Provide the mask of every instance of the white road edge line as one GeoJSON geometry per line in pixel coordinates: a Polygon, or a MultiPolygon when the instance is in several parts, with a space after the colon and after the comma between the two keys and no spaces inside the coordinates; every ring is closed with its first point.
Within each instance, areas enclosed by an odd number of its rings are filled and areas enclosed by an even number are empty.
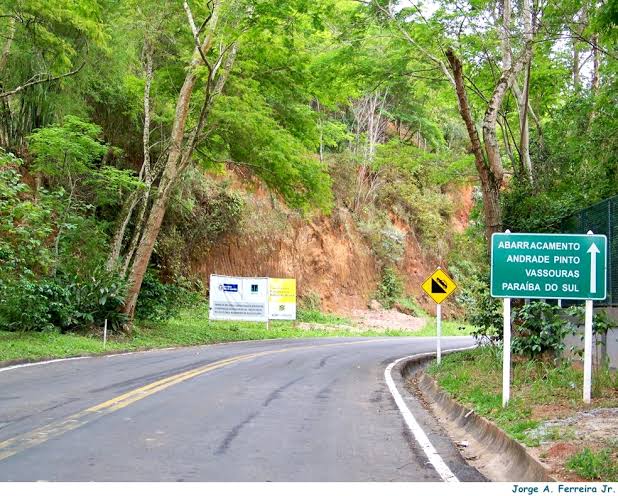
{"type": "MultiPolygon", "coordinates": [[[[435,355],[434,351],[406,356],[398,359],[388,365],[385,370],[384,375],[386,383],[405,421],[407,426],[425,453],[429,461],[444,482],[460,482],[447,465],[437,451],[409,409],[397,388],[391,374],[393,368],[399,363],[404,360],[422,356],[435,355]]],[[[475,348],[476,346],[453,349],[447,351],[461,351],[475,348]]]]}
{"type": "Polygon", "coordinates": [[[0,368],[0,373],[14,369],[30,367],[54,363],[79,360],[99,358],[111,358],[121,356],[160,351],[167,351],[177,349],[179,347],[170,347],[168,348],[155,348],[147,350],[124,352],[106,355],[92,355],[72,357],[54,359],[43,361],[29,362],[0,368]]]}
{"type": "Polygon", "coordinates": [[[44,361],[24,363],[5,367],[4,368],[0,368],[0,372],[2,372],[20,368],[30,367],[38,365],[42,365],[54,363],[59,362],[79,360],[87,359],[88,358],[93,358],[89,356],[82,356],[78,357],[73,357],[56,359],[44,361]]]}

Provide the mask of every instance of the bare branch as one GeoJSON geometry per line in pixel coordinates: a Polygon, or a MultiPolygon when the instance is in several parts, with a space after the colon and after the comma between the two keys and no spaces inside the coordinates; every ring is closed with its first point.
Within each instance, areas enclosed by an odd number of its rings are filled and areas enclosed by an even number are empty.
{"type": "Polygon", "coordinates": [[[392,21],[407,41],[438,66],[452,86],[455,87],[455,81],[451,73],[444,62],[429,51],[419,44],[401,24],[391,11],[374,0],[365,1],[361,0],[356,0],[357,2],[367,6],[372,4],[376,7],[392,21]]]}
{"type": "Polygon", "coordinates": [[[61,75],[56,76],[52,76],[48,74],[46,78],[37,78],[21,85],[17,87],[12,90],[6,92],[0,93],[0,99],[3,99],[18,93],[29,87],[40,84],[53,82],[64,78],[72,76],[76,74],[85,66],[86,62],[84,60],[80,65],[80,66],[73,70],[61,75]]]}

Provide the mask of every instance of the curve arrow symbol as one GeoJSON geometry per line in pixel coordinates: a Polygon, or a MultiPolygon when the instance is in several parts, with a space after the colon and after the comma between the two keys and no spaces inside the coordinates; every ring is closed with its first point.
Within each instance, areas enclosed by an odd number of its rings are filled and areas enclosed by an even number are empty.
{"type": "Polygon", "coordinates": [[[600,251],[594,242],[590,247],[587,251],[587,253],[590,253],[591,260],[590,267],[590,293],[597,293],[596,280],[596,263],[597,255],[600,251]]]}

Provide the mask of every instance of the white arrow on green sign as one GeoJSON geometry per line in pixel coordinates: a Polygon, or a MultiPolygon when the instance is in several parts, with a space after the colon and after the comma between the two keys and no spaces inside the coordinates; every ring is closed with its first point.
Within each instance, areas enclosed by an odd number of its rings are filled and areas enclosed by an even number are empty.
{"type": "Polygon", "coordinates": [[[584,300],[606,300],[607,237],[603,235],[539,234],[519,233],[497,233],[492,236],[491,265],[491,293],[492,297],[511,298],[538,298],[584,300]]]}

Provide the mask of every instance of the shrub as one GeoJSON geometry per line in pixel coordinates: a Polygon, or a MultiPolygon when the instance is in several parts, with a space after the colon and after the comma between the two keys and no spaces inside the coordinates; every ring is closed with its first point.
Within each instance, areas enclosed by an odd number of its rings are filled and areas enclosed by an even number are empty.
{"type": "Polygon", "coordinates": [[[321,296],[315,291],[310,290],[301,297],[299,301],[299,310],[308,311],[313,311],[317,312],[321,311],[321,296]]]}
{"type": "Polygon", "coordinates": [[[585,447],[583,450],[577,453],[568,459],[565,467],[572,470],[585,479],[594,480],[613,481],[617,479],[618,475],[618,463],[611,449],[606,449],[595,451],[585,447]]]}
{"type": "Polygon", "coordinates": [[[126,316],[120,312],[126,293],[126,282],[118,276],[100,268],[90,276],[84,278],[74,275],[61,275],[39,279],[23,277],[13,281],[3,281],[0,286],[0,328],[10,331],[50,331],[57,330],[65,332],[83,329],[90,327],[102,327],[107,318],[109,329],[118,330],[126,321],[126,316]]]}
{"type": "Polygon", "coordinates": [[[550,305],[541,301],[533,301],[513,311],[513,333],[512,348],[514,353],[525,355],[534,358],[548,352],[554,356],[558,356],[564,349],[564,339],[567,334],[574,331],[574,327],[561,316],[562,310],[558,307],[550,305]]]}
{"type": "Polygon", "coordinates": [[[399,263],[403,258],[405,251],[406,234],[393,225],[389,218],[385,213],[366,209],[364,212],[365,219],[358,221],[358,228],[369,244],[373,253],[381,266],[390,266],[399,263]]]}
{"type": "Polygon", "coordinates": [[[386,267],[382,272],[382,278],[376,294],[376,299],[386,308],[391,308],[397,300],[403,296],[404,290],[404,286],[401,278],[394,268],[390,267],[386,267]]]}
{"type": "Polygon", "coordinates": [[[190,275],[188,268],[192,260],[201,256],[225,235],[241,229],[241,222],[246,204],[243,196],[230,188],[227,181],[217,182],[205,176],[202,171],[190,170],[184,175],[180,184],[176,187],[170,200],[170,205],[166,212],[161,232],[158,238],[152,263],[160,269],[165,278],[174,280],[181,277],[190,275]]]}
{"type": "Polygon", "coordinates": [[[166,320],[178,315],[180,310],[187,307],[195,306],[203,301],[203,297],[199,291],[200,287],[195,287],[189,288],[190,284],[183,280],[183,284],[173,284],[161,282],[158,271],[154,269],[150,268],[146,273],[142,284],[137,303],[135,315],[139,320],[158,321],[166,320]]]}
{"type": "Polygon", "coordinates": [[[473,337],[480,343],[496,344],[502,341],[503,330],[502,315],[500,300],[491,297],[489,289],[488,277],[484,277],[477,274],[467,277],[461,277],[462,271],[458,269],[456,265],[450,265],[454,277],[459,283],[460,288],[456,294],[456,300],[463,308],[468,322],[476,328],[472,333],[473,337]]]}

